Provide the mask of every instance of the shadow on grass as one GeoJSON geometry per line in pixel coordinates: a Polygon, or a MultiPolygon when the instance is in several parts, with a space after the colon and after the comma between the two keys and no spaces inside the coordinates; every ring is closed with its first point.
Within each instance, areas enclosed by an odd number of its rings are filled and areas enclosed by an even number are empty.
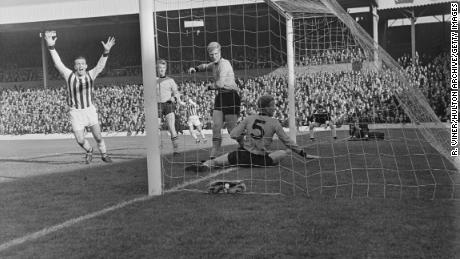
{"type": "Polygon", "coordinates": [[[69,219],[88,214],[130,199],[147,194],[147,180],[146,159],[136,159],[130,161],[94,167],[90,166],[65,173],[51,174],[20,179],[0,184],[0,219],[0,230],[0,243],[65,221],[69,219]]]}
{"type": "Polygon", "coordinates": [[[456,207],[458,203],[451,201],[426,201],[411,199],[398,200],[394,199],[381,200],[377,199],[330,199],[326,198],[310,199],[288,196],[246,195],[210,195],[185,192],[178,192],[135,204],[89,220],[44,237],[13,248],[0,254],[2,256],[16,258],[30,258],[39,255],[43,258],[193,258],[223,257],[292,258],[454,258],[459,250],[455,242],[458,229],[456,207]]]}
{"type": "MultiPolygon", "coordinates": [[[[289,159],[276,168],[239,168],[219,177],[244,179],[249,191],[255,193],[280,193],[284,195],[209,195],[186,192],[170,194],[114,211],[6,251],[6,257],[28,258],[40,255],[44,258],[146,257],[167,258],[187,257],[196,258],[220,256],[247,257],[274,257],[393,258],[397,257],[420,258],[454,258],[459,250],[457,244],[459,201],[442,200],[454,197],[457,178],[438,155],[417,154],[426,147],[420,145],[400,146],[396,142],[362,143],[328,143],[314,143],[306,148],[310,153],[324,155],[320,160],[307,163],[289,159]],[[448,186],[447,190],[441,191],[439,186],[448,186]]],[[[0,184],[0,244],[28,234],[147,194],[147,178],[146,159],[135,159],[114,164],[94,165],[64,173],[30,177],[0,184]]],[[[208,174],[186,173],[183,169],[187,164],[206,159],[207,150],[185,152],[177,156],[165,155],[162,160],[165,177],[165,187],[170,188],[187,180],[203,178],[208,174]]],[[[196,190],[204,190],[205,182],[189,187],[196,190]]]]}

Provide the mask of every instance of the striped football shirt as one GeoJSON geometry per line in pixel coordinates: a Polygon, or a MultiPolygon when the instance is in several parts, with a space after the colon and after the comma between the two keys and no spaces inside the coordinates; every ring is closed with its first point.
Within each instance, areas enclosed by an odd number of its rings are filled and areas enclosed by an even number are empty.
{"type": "Polygon", "coordinates": [[[198,116],[198,105],[190,99],[189,98],[189,102],[186,104],[185,108],[187,113],[187,117],[196,116],[198,116]]]}
{"type": "Polygon", "coordinates": [[[81,76],[71,70],[64,65],[61,60],[56,50],[52,49],[50,53],[53,59],[55,66],[62,76],[65,78],[68,91],[67,92],[67,101],[68,105],[72,108],[79,109],[84,109],[89,107],[93,105],[92,98],[92,93],[94,86],[94,80],[103,70],[105,66],[107,60],[107,56],[101,56],[96,66],[92,69],[81,76]]]}

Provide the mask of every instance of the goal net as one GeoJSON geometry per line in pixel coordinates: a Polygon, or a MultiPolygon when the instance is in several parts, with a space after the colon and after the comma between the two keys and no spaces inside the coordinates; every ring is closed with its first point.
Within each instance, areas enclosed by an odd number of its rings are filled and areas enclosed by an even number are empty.
{"type": "MultiPolygon", "coordinates": [[[[400,198],[411,197],[433,199],[438,198],[455,199],[459,198],[458,161],[450,156],[451,145],[448,125],[440,120],[420,89],[421,77],[400,66],[391,56],[375,43],[370,35],[334,0],[257,1],[247,0],[206,1],[156,0],[155,5],[155,27],[157,58],[168,61],[168,75],[175,80],[184,102],[190,99],[197,104],[197,112],[203,129],[204,139],[189,119],[187,106],[177,104],[175,112],[177,139],[168,130],[166,118],[162,117],[161,144],[162,176],[165,191],[187,190],[206,191],[210,182],[217,180],[242,180],[245,184],[247,193],[343,197],[361,197],[400,198]],[[207,49],[209,42],[220,42],[222,56],[232,65],[241,102],[239,121],[258,112],[257,99],[264,95],[272,95],[277,103],[274,117],[307,153],[321,158],[307,160],[291,152],[276,165],[262,167],[250,166],[227,166],[196,172],[185,170],[189,166],[209,159],[213,145],[220,141],[219,156],[236,150],[239,146],[225,128],[231,128],[231,122],[224,123],[221,134],[216,133],[214,113],[216,90],[207,90],[216,81],[211,70],[188,74],[188,68],[211,62],[207,49]],[[175,153],[174,143],[178,145],[175,153]]],[[[285,150],[285,146],[276,136],[269,150],[285,150]]]]}

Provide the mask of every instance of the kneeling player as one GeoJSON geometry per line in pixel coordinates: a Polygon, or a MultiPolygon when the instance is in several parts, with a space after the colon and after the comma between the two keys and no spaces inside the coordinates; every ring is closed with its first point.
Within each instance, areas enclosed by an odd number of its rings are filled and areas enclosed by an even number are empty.
{"type": "Polygon", "coordinates": [[[314,133],[314,128],[317,127],[321,127],[321,125],[325,125],[325,129],[329,126],[330,126],[333,138],[337,139],[335,123],[333,119],[331,118],[330,114],[327,110],[320,106],[313,113],[313,114],[310,118],[309,130],[310,134],[310,140],[314,141],[315,140],[314,133]]]}
{"type": "Polygon", "coordinates": [[[186,96],[184,97],[185,105],[186,115],[188,119],[187,123],[189,128],[190,133],[195,140],[197,144],[200,143],[200,139],[197,136],[194,130],[195,126],[198,132],[201,136],[203,143],[206,143],[207,141],[203,131],[202,130],[202,126],[198,113],[198,106],[190,97],[186,96]]]}
{"type": "Polygon", "coordinates": [[[261,97],[257,103],[260,113],[257,115],[252,115],[247,117],[243,120],[231,131],[230,136],[234,139],[240,139],[245,133],[244,140],[244,149],[240,149],[220,156],[214,159],[208,160],[200,164],[189,166],[185,170],[194,171],[206,171],[213,167],[220,167],[229,165],[252,166],[271,166],[276,165],[284,158],[289,155],[291,150],[295,153],[307,159],[311,159],[320,158],[317,156],[307,155],[284,131],[279,121],[272,117],[275,111],[275,101],[273,97],[267,95],[261,97]],[[275,133],[278,137],[290,150],[284,150],[268,151],[273,139],[275,133]]]}

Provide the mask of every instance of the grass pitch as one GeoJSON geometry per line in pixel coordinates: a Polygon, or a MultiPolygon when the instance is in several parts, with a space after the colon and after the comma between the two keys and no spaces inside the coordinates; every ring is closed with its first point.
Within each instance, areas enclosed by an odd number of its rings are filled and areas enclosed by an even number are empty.
{"type": "MultiPolygon", "coordinates": [[[[390,195],[387,199],[371,195],[328,195],[327,188],[317,195],[293,195],[289,192],[271,195],[258,194],[226,195],[212,195],[187,191],[175,192],[133,203],[124,207],[68,226],[36,239],[32,239],[0,251],[0,258],[206,258],[211,257],[240,258],[455,258],[460,252],[459,238],[459,201],[449,199],[455,184],[447,193],[446,199],[434,199],[430,196],[417,195],[417,188],[408,187],[407,195],[390,195]]],[[[62,141],[62,150],[68,155],[21,159],[9,158],[2,153],[2,173],[25,175],[0,184],[0,246],[10,241],[62,223],[145,195],[147,190],[146,159],[141,156],[142,138],[106,138],[107,144],[117,161],[109,166],[97,160],[90,167],[79,163],[82,158],[77,149],[66,150],[76,145],[71,141],[62,141]],[[49,168],[44,174],[40,172],[42,168],[49,168]]],[[[42,144],[42,152],[60,149],[61,144],[51,141],[42,144]]],[[[265,175],[267,171],[261,169],[241,169],[239,177],[246,177],[251,171],[265,175]]],[[[306,147],[312,151],[322,152],[321,145],[306,147]]],[[[21,149],[21,144],[9,145],[8,149],[21,149]]],[[[401,149],[399,155],[407,160],[407,151],[401,149]]],[[[309,166],[309,172],[316,176],[317,171],[313,166],[309,166]]],[[[200,184],[190,189],[204,190],[200,184]]],[[[390,172],[391,166],[386,162],[384,167],[390,172]]],[[[192,153],[200,158],[203,151],[192,153]]],[[[270,186],[268,179],[264,178],[263,184],[270,186]]],[[[318,184],[310,177],[310,184],[318,184]]],[[[353,148],[362,148],[362,142],[353,148]]],[[[294,190],[289,183],[286,188],[294,190]]],[[[286,161],[285,168],[292,162],[286,161]]],[[[177,170],[178,174],[183,175],[183,171],[177,170]]],[[[173,166],[183,167],[184,163],[173,166]]],[[[305,187],[297,187],[299,192],[305,187]]],[[[401,193],[398,186],[396,193],[401,193]]]]}

